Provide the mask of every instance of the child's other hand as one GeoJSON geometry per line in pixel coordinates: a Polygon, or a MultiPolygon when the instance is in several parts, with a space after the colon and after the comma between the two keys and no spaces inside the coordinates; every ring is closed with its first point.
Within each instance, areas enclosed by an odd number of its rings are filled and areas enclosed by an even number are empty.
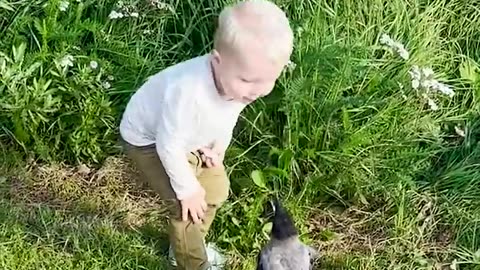
{"type": "Polygon", "coordinates": [[[197,191],[190,196],[184,199],[185,200],[180,200],[182,211],[182,221],[188,221],[188,215],[190,215],[194,223],[198,224],[201,223],[204,217],[205,211],[207,211],[207,204],[205,200],[205,190],[200,186],[197,191]]]}
{"type": "Polygon", "coordinates": [[[201,156],[202,162],[209,168],[220,166],[223,162],[223,156],[221,153],[218,143],[214,142],[211,147],[204,147],[199,149],[201,156]]]}

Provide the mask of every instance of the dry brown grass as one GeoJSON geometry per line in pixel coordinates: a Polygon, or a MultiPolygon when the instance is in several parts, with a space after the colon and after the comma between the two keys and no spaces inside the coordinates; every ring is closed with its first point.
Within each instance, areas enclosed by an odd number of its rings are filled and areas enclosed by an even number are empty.
{"type": "Polygon", "coordinates": [[[129,227],[137,227],[145,224],[146,220],[155,217],[160,218],[164,215],[162,204],[158,197],[146,187],[139,184],[138,178],[139,174],[124,157],[109,157],[101,167],[97,169],[89,168],[84,165],[74,167],[59,163],[47,165],[31,163],[25,168],[25,172],[13,178],[9,193],[11,200],[33,206],[39,204],[46,205],[55,209],[74,213],[100,216],[113,215],[118,216],[118,222],[129,227]]]}

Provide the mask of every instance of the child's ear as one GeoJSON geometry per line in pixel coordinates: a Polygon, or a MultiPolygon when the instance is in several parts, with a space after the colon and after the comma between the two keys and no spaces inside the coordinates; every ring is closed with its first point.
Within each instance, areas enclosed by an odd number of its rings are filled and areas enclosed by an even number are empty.
{"type": "Polygon", "coordinates": [[[213,49],[212,54],[214,63],[217,64],[219,64],[221,60],[221,57],[218,51],[217,50],[213,49]]]}

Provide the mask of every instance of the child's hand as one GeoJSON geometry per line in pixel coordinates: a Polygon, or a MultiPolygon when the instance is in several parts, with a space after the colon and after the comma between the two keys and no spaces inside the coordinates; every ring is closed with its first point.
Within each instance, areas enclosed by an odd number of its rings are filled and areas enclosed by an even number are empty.
{"type": "Polygon", "coordinates": [[[220,150],[219,145],[215,142],[214,141],[213,146],[209,147],[204,147],[199,149],[201,156],[202,161],[208,168],[220,166],[223,162],[223,156],[220,150]]]}
{"type": "Polygon", "coordinates": [[[200,154],[203,163],[209,168],[218,166],[219,165],[223,162],[222,161],[219,154],[213,150],[209,148],[202,148],[200,149],[199,149],[201,156],[200,154]]]}
{"type": "Polygon", "coordinates": [[[199,189],[189,197],[185,198],[184,200],[180,200],[182,211],[182,220],[187,222],[189,213],[192,218],[193,222],[197,224],[202,222],[204,215],[207,210],[207,204],[205,200],[205,190],[200,186],[199,189]]]}

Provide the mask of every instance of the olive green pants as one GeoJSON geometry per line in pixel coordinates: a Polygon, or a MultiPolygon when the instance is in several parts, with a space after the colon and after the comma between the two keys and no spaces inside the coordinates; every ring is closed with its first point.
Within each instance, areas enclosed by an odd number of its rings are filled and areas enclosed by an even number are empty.
{"type": "Polygon", "coordinates": [[[200,184],[205,189],[206,195],[205,199],[208,205],[208,209],[201,224],[194,224],[189,215],[189,221],[182,221],[181,212],[181,207],[171,186],[169,178],[164,169],[156,151],[155,145],[151,145],[142,147],[136,147],[122,140],[121,141],[127,155],[142,174],[142,182],[146,183],[149,187],[159,194],[161,198],[166,204],[168,208],[169,222],[169,237],[175,256],[178,270],[200,270],[207,269],[209,265],[204,242],[205,237],[214,219],[217,210],[227,198],[229,194],[230,182],[223,166],[212,168],[203,167],[203,163],[198,153],[188,153],[188,160],[192,169],[195,173],[200,184]]]}

